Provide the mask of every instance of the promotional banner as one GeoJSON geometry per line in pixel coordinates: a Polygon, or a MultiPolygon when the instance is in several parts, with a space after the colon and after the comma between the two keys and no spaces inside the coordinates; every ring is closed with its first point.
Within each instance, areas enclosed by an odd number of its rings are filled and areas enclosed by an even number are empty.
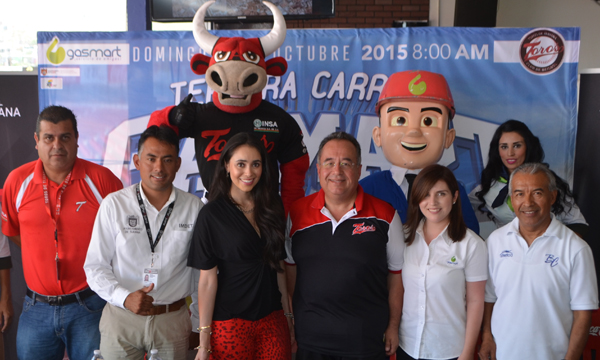
{"type": "MultiPolygon", "coordinates": [[[[576,129],[576,85],[580,33],[579,28],[533,29],[409,28],[382,29],[288,30],[285,42],[272,56],[283,56],[288,63],[288,71],[282,77],[270,77],[262,97],[280,106],[295,118],[302,129],[311,160],[311,168],[307,175],[307,194],[319,189],[314,159],[320,140],[332,131],[341,130],[356,136],[363,150],[363,176],[391,167],[371,139],[372,129],[379,123],[374,108],[383,85],[393,72],[418,69],[441,73],[446,77],[453,94],[457,114],[452,123],[458,137],[440,161],[451,168],[468,191],[475,187],[487,158],[490,139],[497,125],[509,119],[523,120],[542,141],[550,167],[564,178],[571,180],[576,129]]],[[[211,92],[203,77],[192,73],[189,63],[192,56],[200,51],[190,32],[128,32],[124,33],[38,33],[40,109],[55,103],[73,109],[79,120],[79,156],[107,166],[128,185],[139,178],[131,161],[139,137],[153,111],[177,104],[190,92],[200,104],[211,100],[211,92]]],[[[203,192],[196,164],[193,139],[183,139],[181,149],[182,165],[175,182],[176,186],[201,196],[203,192]]],[[[266,31],[214,31],[217,36],[259,37],[266,35],[266,31]]],[[[214,138],[212,150],[219,152],[225,144],[214,138]]]]}
{"type": "Polygon", "coordinates": [[[0,75],[0,189],[2,189],[6,178],[13,169],[38,157],[33,136],[38,112],[38,78],[36,73],[32,75],[0,75]]]}

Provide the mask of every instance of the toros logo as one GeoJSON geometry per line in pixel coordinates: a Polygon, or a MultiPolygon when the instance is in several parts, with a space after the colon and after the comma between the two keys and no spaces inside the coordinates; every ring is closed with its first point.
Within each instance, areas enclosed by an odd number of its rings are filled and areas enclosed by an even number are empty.
{"type": "Polygon", "coordinates": [[[525,69],[536,75],[547,75],[552,73],[560,68],[564,60],[565,44],[564,38],[557,32],[551,29],[543,28],[538,28],[527,33],[522,39],[520,45],[520,60],[525,69]]]}

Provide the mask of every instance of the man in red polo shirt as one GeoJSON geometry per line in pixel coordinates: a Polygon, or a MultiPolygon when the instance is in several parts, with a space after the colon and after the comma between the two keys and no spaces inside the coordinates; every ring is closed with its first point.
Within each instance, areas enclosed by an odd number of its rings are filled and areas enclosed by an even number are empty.
{"type": "Polygon", "coordinates": [[[19,322],[17,337],[17,352],[20,360],[37,359],[62,359],[66,347],[70,360],[90,359],[99,345],[100,337],[98,325],[105,302],[88,287],[83,267],[96,214],[102,200],[108,194],[122,188],[120,180],[107,169],[93,163],[77,158],[78,135],[76,118],[72,111],[61,106],[50,106],[43,110],[38,117],[34,136],[39,158],[12,171],[5,182],[2,206],[2,232],[22,248],[22,259],[25,278],[28,288],[19,322]]]}

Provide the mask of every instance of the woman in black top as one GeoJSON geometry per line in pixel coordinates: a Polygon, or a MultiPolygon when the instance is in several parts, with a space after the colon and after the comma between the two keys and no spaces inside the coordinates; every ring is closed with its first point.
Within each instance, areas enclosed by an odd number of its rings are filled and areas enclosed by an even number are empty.
{"type": "Polygon", "coordinates": [[[293,333],[285,280],[283,261],[285,257],[284,244],[285,221],[283,207],[277,192],[277,184],[272,184],[264,146],[250,134],[240,133],[230,139],[221,154],[208,196],[209,202],[200,212],[195,227],[188,265],[200,269],[198,289],[200,345],[196,360],[215,359],[291,359],[291,340],[293,333]]]}

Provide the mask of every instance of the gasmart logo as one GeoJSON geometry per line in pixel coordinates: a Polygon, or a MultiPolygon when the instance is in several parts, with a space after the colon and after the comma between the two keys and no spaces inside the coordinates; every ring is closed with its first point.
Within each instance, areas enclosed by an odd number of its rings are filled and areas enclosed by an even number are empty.
{"type": "Polygon", "coordinates": [[[74,43],[62,41],[55,35],[50,43],[40,44],[41,50],[46,54],[43,65],[128,65],[130,56],[129,53],[129,44],[125,43],[97,43],[91,41],[87,43],[74,43]]]}
{"type": "Polygon", "coordinates": [[[524,35],[520,42],[519,53],[520,61],[523,67],[532,74],[539,75],[548,75],[558,70],[561,66],[563,62],[565,53],[565,41],[561,34],[552,29],[544,28],[539,28],[531,31],[524,35]]]}
{"type": "Polygon", "coordinates": [[[55,36],[52,41],[46,52],[46,56],[49,62],[53,64],[57,65],[63,62],[65,58],[65,50],[64,48],[59,46],[59,40],[57,36],[55,36]]]}

